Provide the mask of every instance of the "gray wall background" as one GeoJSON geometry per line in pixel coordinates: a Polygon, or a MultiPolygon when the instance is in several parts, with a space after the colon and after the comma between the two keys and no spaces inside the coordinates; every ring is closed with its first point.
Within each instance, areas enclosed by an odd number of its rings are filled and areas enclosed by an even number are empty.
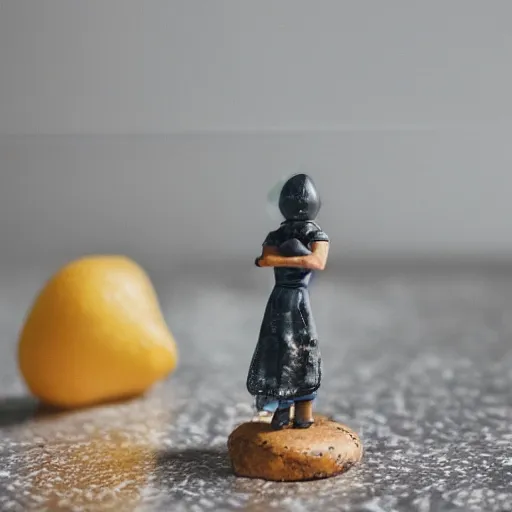
{"type": "Polygon", "coordinates": [[[355,1],[133,0],[0,0],[0,259],[17,261],[59,261],[90,252],[124,252],[153,265],[200,259],[253,258],[277,218],[268,212],[266,193],[284,175],[305,170],[313,176],[323,195],[324,207],[319,220],[333,240],[332,255],[339,258],[425,258],[458,257],[494,259],[511,258],[512,124],[512,3],[507,0],[355,1]]]}

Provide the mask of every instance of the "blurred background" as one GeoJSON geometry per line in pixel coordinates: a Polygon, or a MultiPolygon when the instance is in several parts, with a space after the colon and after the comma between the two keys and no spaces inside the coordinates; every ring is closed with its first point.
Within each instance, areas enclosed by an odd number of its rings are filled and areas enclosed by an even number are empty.
{"type": "MultiPolygon", "coordinates": [[[[512,2],[508,0],[385,0],[0,0],[0,457],[0,509],[27,511],[27,502],[54,510],[86,510],[80,504],[115,499],[114,509],[130,510],[123,501],[130,492],[167,510],[233,510],[225,502],[246,504],[245,510],[331,510],[477,510],[512,511],[510,443],[512,439],[512,199],[512,2]],[[245,380],[273,280],[272,271],[253,266],[265,236],[282,220],[267,196],[280,180],[299,171],[312,175],[324,202],[318,220],[331,239],[329,266],[315,281],[312,303],[326,368],[317,408],[356,429],[365,443],[365,462],[344,481],[320,487],[270,487],[232,480],[226,458],[202,447],[225,448],[227,437],[236,424],[251,417],[252,397],[246,392],[245,380]],[[138,261],[149,273],[180,351],[180,368],[152,395],[127,404],[39,420],[16,363],[18,333],[34,296],[52,273],[70,260],[91,253],[122,253],[138,261]],[[144,461],[119,463],[94,441],[95,435],[112,445],[111,431],[121,433],[118,452],[144,461]],[[126,450],[125,439],[156,443],[158,456],[126,450]],[[74,439],[88,452],[73,451],[74,439]],[[178,508],[180,500],[196,508],[178,508]]],[[[49,351],[47,368],[61,372],[49,351]]]]}
{"type": "Polygon", "coordinates": [[[507,261],[512,255],[511,219],[512,161],[512,73],[510,68],[512,3],[503,0],[490,3],[466,0],[418,2],[403,0],[376,1],[223,1],[45,0],[0,0],[0,260],[30,266],[50,262],[56,266],[83,253],[127,253],[149,267],[162,270],[183,262],[240,260],[251,266],[264,237],[280,218],[270,213],[266,195],[279,179],[296,172],[308,172],[318,184],[325,205],[318,220],[332,238],[331,261],[394,260],[507,261]]]}

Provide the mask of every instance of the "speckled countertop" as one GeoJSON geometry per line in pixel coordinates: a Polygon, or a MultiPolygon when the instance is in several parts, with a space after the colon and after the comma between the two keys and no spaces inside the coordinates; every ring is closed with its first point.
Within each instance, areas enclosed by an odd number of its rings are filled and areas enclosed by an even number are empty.
{"type": "Polygon", "coordinates": [[[236,478],[231,474],[225,448],[227,436],[238,423],[251,418],[251,400],[244,389],[245,378],[271,282],[270,272],[250,267],[247,275],[237,266],[229,273],[203,268],[155,280],[167,318],[181,349],[180,369],[147,396],[133,401],[68,413],[46,411],[26,395],[14,365],[16,334],[28,304],[46,275],[42,273],[0,272],[0,392],[0,511],[46,510],[57,511],[115,510],[126,511],[274,510],[435,511],[512,511],[512,270],[421,270],[330,269],[316,279],[312,288],[312,304],[319,331],[325,371],[317,410],[348,424],[361,435],[366,449],[363,463],[340,477],[316,482],[282,484],[236,478]]]}

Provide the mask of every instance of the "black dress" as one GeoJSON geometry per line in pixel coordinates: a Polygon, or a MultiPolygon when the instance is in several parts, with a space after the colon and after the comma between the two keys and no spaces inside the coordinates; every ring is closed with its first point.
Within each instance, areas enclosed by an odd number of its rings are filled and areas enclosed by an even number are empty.
{"type": "MultiPolygon", "coordinates": [[[[268,301],[261,327],[259,338],[248,373],[247,390],[254,396],[265,396],[280,400],[289,400],[314,393],[320,386],[322,366],[317,333],[310,306],[308,286],[313,270],[302,268],[274,267],[275,285],[268,301]]],[[[299,240],[310,250],[312,243],[319,241],[328,242],[328,237],[314,221],[284,221],[278,230],[269,233],[263,245],[278,247],[285,242],[294,238],[299,240]]]]}

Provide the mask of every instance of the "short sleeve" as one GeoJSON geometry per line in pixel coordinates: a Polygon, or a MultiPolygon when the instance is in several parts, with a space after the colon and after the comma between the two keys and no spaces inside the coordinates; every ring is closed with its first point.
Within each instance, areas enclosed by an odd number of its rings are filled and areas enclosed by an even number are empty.
{"type": "Polygon", "coordinates": [[[269,233],[265,239],[262,245],[265,246],[275,247],[279,245],[280,245],[280,241],[279,230],[277,230],[269,233]]]}
{"type": "Polygon", "coordinates": [[[319,242],[329,242],[329,238],[327,234],[324,231],[319,228],[315,230],[310,233],[308,238],[310,243],[319,242]]]}

